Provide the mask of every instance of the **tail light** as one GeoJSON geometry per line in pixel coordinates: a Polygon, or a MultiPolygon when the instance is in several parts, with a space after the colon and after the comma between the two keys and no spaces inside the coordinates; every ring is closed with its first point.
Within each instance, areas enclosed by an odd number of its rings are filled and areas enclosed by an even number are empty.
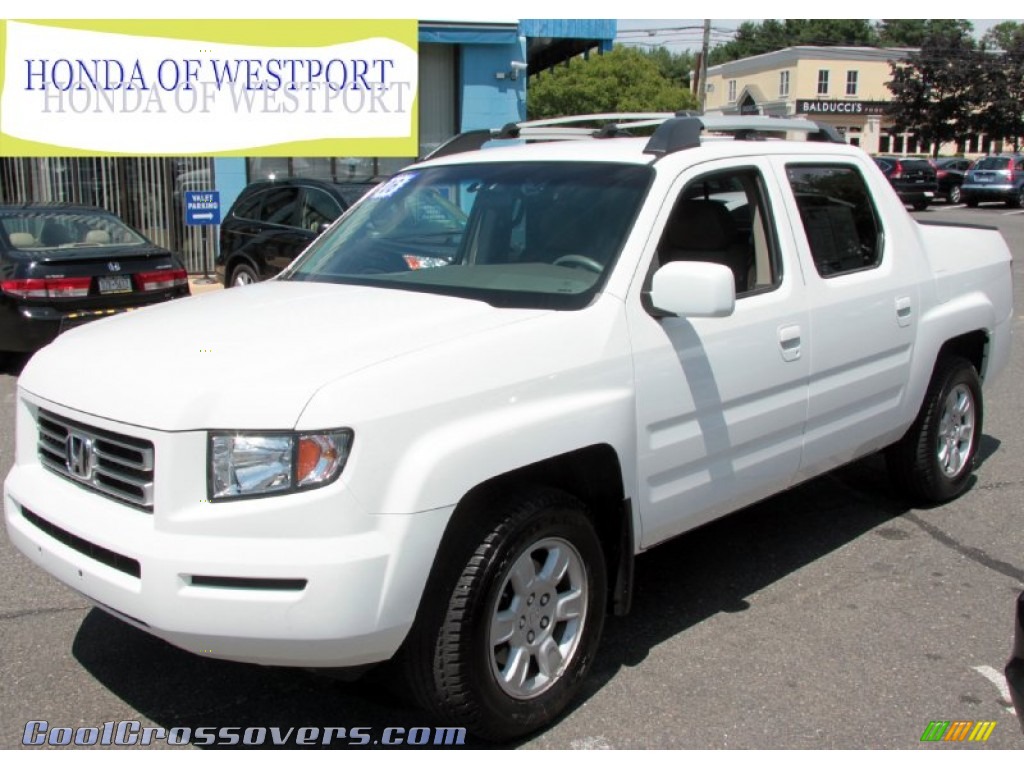
{"type": "Polygon", "coordinates": [[[163,290],[188,285],[187,272],[183,269],[141,272],[135,275],[139,291],[152,291],[163,290]]]}
{"type": "Polygon", "coordinates": [[[0,289],[4,293],[22,298],[67,298],[84,297],[88,295],[91,282],[91,277],[74,277],[72,278],[34,278],[28,279],[6,280],[0,283],[0,289]]]}
{"type": "Polygon", "coordinates": [[[939,179],[945,178],[948,174],[949,173],[945,170],[937,170],[936,173],[936,177],[939,179]]]}
{"type": "Polygon", "coordinates": [[[894,166],[893,172],[891,178],[898,179],[902,178],[903,167],[901,163],[897,161],[894,166]]]}

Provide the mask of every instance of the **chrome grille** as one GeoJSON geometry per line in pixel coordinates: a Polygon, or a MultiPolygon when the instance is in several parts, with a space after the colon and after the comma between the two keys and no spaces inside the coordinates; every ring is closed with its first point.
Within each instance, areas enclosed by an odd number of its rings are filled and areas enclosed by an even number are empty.
{"type": "Polygon", "coordinates": [[[47,468],[78,484],[146,511],[152,511],[153,502],[154,450],[152,442],[95,428],[40,410],[37,417],[38,437],[38,453],[41,463],[47,468]]]}

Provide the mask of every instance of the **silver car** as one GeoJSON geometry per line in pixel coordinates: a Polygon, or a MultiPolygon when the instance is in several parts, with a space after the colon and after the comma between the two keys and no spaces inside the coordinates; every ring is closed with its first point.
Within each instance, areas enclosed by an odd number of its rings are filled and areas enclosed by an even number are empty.
{"type": "Polygon", "coordinates": [[[1014,208],[1024,207],[1024,154],[1018,153],[985,157],[977,160],[969,170],[961,187],[961,199],[969,207],[976,207],[980,202],[991,201],[1001,201],[1014,208]]]}

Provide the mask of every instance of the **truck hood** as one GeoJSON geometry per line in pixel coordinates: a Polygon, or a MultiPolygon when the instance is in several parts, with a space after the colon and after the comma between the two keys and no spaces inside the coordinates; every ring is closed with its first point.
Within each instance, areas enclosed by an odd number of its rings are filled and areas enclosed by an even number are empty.
{"type": "Polygon", "coordinates": [[[467,299],[397,290],[325,284],[275,281],[182,299],[95,322],[69,332],[34,355],[18,382],[26,392],[81,412],[128,424],[169,431],[204,429],[285,429],[293,427],[307,402],[320,387],[355,372],[408,353],[549,313],[540,310],[501,309],[467,299]]]}

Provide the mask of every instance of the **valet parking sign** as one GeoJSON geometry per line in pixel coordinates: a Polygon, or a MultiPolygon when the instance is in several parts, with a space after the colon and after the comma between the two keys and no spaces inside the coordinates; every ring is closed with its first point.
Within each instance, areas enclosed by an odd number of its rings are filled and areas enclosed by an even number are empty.
{"type": "Polygon", "coordinates": [[[0,156],[130,155],[353,156],[413,156],[417,155],[418,33],[416,20],[0,20],[0,156]]]}
{"type": "Polygon", "coordinates": [[[220,192],[215,190],[207,191],[184,191],[185,219],[186,225],[194,226],[213,225],[219,225],[221,221],[220,192]]]}

